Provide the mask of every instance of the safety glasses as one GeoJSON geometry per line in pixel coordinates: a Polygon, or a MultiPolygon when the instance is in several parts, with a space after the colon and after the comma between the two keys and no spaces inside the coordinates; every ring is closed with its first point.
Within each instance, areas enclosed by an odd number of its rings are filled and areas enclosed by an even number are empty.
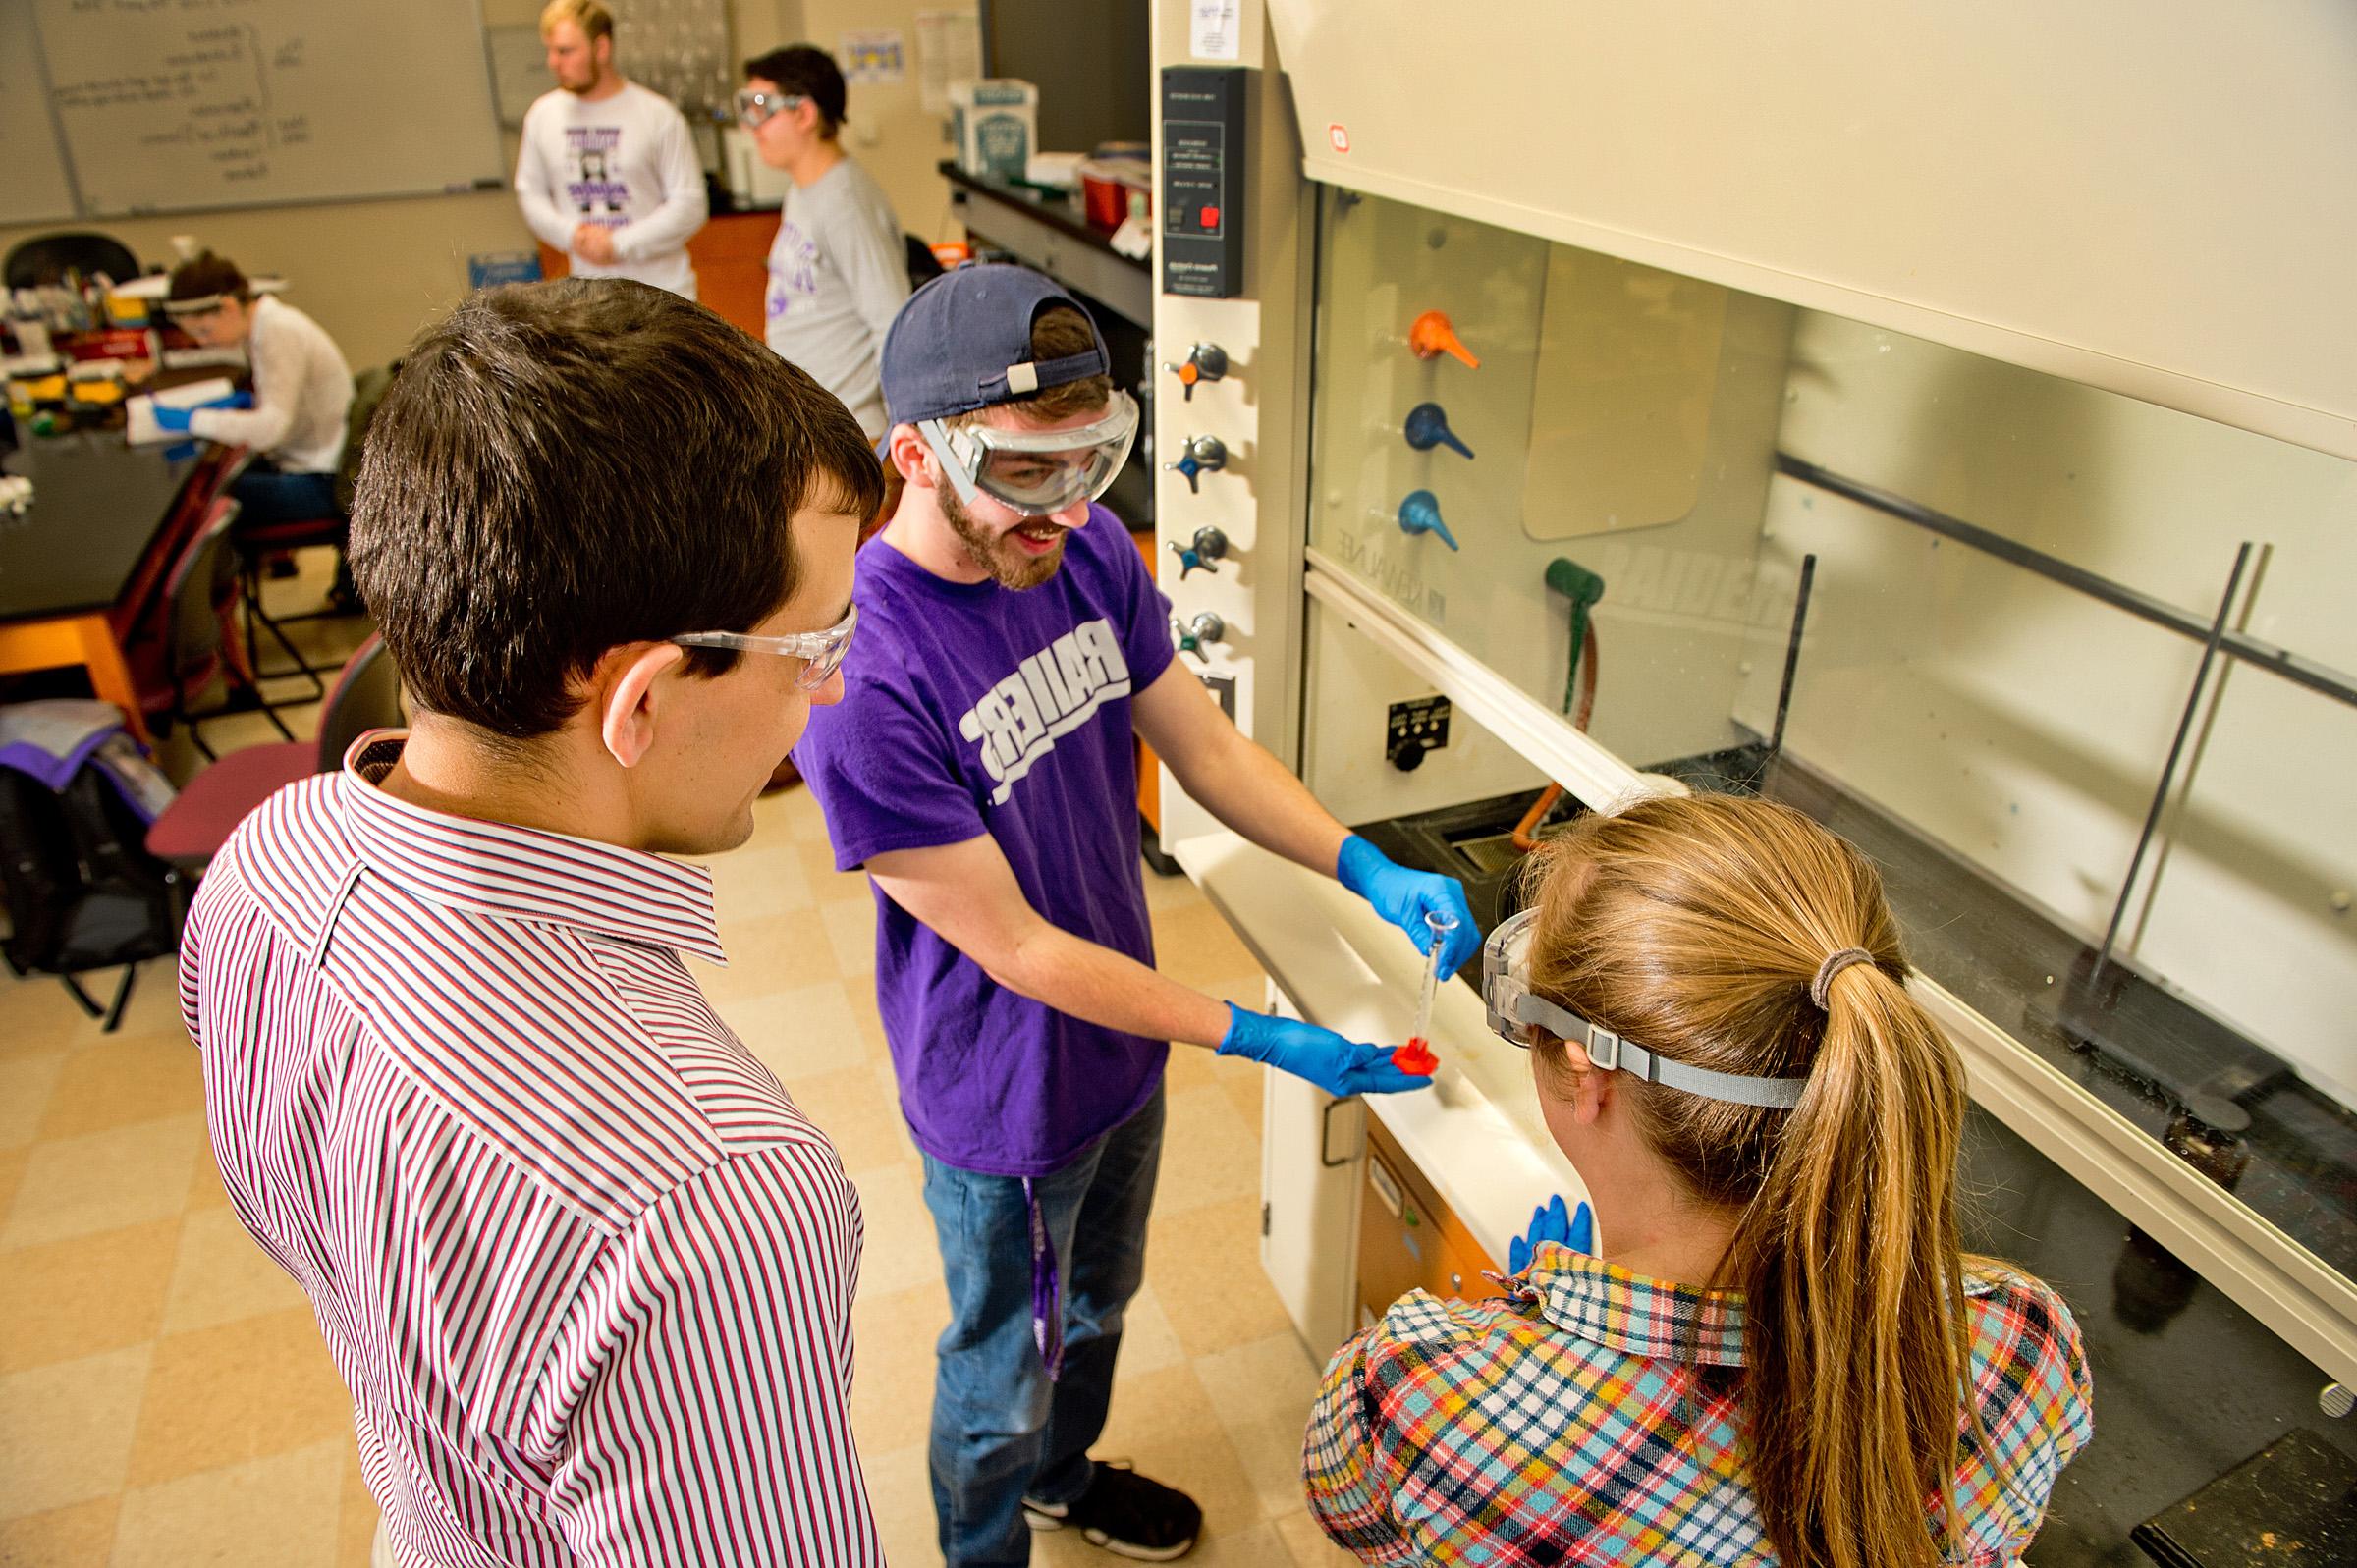
{"type": "Polygon", "coordinates": [[[801,94],[765,92],[743,87],[734,94],[734,105],[738,121],[746,131],[757,130],[777,114],[788,111],[806,101],[806,96],[801,94]]]}
{"type": "Polygon", "coordinates": [[[1595,1069],[1627,1072],[1641,1079],[1708,1099],[1760,1108],[1786,1108],[1799,1103],[1807,1078],[1769,1078],[1727,1074],[1671,1060],[1536,995],[1529,986],[1528,954],[1538,911],[1524,910],[1500,924],[1485,942],[1482,953],[1482,993],[1491,1030],[1509,1043],[1528,1051],[1548,1035],[1582,1047],[1595,1069]]]}
{"type": "Polygon", "coordinates": [[[814,691],[824,686],[842,666],[857,623],[857,611],[854,605],[838,624],[821,631],[773,636],[718,631],[683,634],[669,640],[679,645],[763,653],[805,660],[803,668],[796,674],[795,683],[800,689],[814,691]]]}
{"type": "Polygon", "coordinates": [[[1114,391],[1106,414],[1086,427],[1055,430],[1008,429],[976,422],[951,427],[936,419],[919,421],[916,428],[944,467],[958,500],[969,505],[982,494],[1029,516],[1047,515],[1102,495],[1120,472],[1134,439],[1139,417],[1136,404],[1125,392],[1114,391]]]}

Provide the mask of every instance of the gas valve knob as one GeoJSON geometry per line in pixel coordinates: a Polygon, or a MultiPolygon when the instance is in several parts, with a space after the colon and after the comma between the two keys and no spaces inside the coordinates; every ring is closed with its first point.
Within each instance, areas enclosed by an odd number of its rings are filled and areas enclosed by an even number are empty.
{"type": "Polygon", "coordinates": [[[1469,368],[1478,369],[1481,362],[1458,338],[1448,314],[1438,310],[1428,310],[1419,315],[1411,325],[1407,344],[1417,358],[1428,360],[1446,352],[1469,368]]]}
{"type": "Polygon", "coordinates": [[[1404,497],[1398,511],[1397,519],[1401,531],[1411,537],[1427,533],[1437,534],[1452,552],[1460,549],[1443,519],[1436,497],[1428,490],[1417,490],[1404,497]]]}
{"type": "Polygon", "coordinates": [[[1228,547],[1227,537],[1221,529],[1207,525],[1197,530],[1187,546],[1172,541],[1168,546],[1180,562],[1182,582],[1195,568],[1217,573],[1216,563],[1225,558],[1228,547]]]}
{"type": "Polygon", "coordinates": [[[1178,652],[1208,663],[1204,649],[1206,645],[1221,642],[1225,633],[1224,620],[1215,613],[1203,612],[1196,615],[1188,622],[1182,622],[1176,615],[1172,619],[1172,627],[1178,652]]]}
{"type": "Polygon", "coordinates": [[[1470,460],[1476,456],[1450,427],[1445,410],[1439,403],[1427,402],[1416,406],[1406,416],[1403,432],[1407,444],[1416,451],[1428,451],[1437,446],[1445,446],[1470,460]]]}
{"type": "Polygon", "coordinates": [[[1178,471],[1186,479],[1191,493],[1199,493],[1198,475],[1206,471],[1218,471],[1226,466],[1229,455],[1224,443],[1217,436],[1184,437],[1181,444],[1181,458],[1176,461],[1163,464],[1165,469],[1178,471]]]}
{"type": "Polygon", "coordinates": [[[1229,356],[1224,349],[1214,343],[1200,342],[1193,346],[1184,361],[1179,363],[1165,362],[1164,368],[1177,375],[1182,385],[1182,400],[1189,402],[1197,382],[1216,382],[1225,378],[1230,366],[1229,356]]]}

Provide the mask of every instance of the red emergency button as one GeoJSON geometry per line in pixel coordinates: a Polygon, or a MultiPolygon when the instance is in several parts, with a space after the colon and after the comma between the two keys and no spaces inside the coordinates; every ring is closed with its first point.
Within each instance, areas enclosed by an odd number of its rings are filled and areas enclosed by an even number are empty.
{"type": "Polygon", "coordinates": [[[1200,209],[1200,223],[1203,228],[1209,230],[1217,229],[1219,225],[1220,209],[1217,205],[1206,205],[1200,209]]]}

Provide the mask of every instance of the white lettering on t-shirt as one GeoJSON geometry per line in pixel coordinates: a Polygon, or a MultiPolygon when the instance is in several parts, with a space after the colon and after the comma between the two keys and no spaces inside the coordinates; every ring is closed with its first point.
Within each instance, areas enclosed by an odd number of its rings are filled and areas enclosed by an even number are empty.
{"type": "Polygon", "coordinates": [[[1037,761],[1054,750],[1056,740],[1090,720],[1105,700],[1130,695],[1130,674],[1119,642],[1108,622],[1100,619],[1084,622],[1019,662],[1016,669],[985,691],[959,721],[959,734],[976,744],[978,758],[994,783],[991,802],[1001,805],[1037,761]]]}

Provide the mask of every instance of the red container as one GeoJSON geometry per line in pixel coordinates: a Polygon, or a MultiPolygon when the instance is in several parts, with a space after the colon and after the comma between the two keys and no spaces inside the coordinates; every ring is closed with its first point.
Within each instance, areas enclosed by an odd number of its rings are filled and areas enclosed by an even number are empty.
{"type": "Polygon", "coordinates": [[[1149,216],[1151,212],[1152,181],[1150,166],[1139,160],[1091,158],[1079,164],[1085,218],[1091,227],[1109,234],[1119,229],[1129,213],[1130,192],[1144,192],[1149,216]]]}

